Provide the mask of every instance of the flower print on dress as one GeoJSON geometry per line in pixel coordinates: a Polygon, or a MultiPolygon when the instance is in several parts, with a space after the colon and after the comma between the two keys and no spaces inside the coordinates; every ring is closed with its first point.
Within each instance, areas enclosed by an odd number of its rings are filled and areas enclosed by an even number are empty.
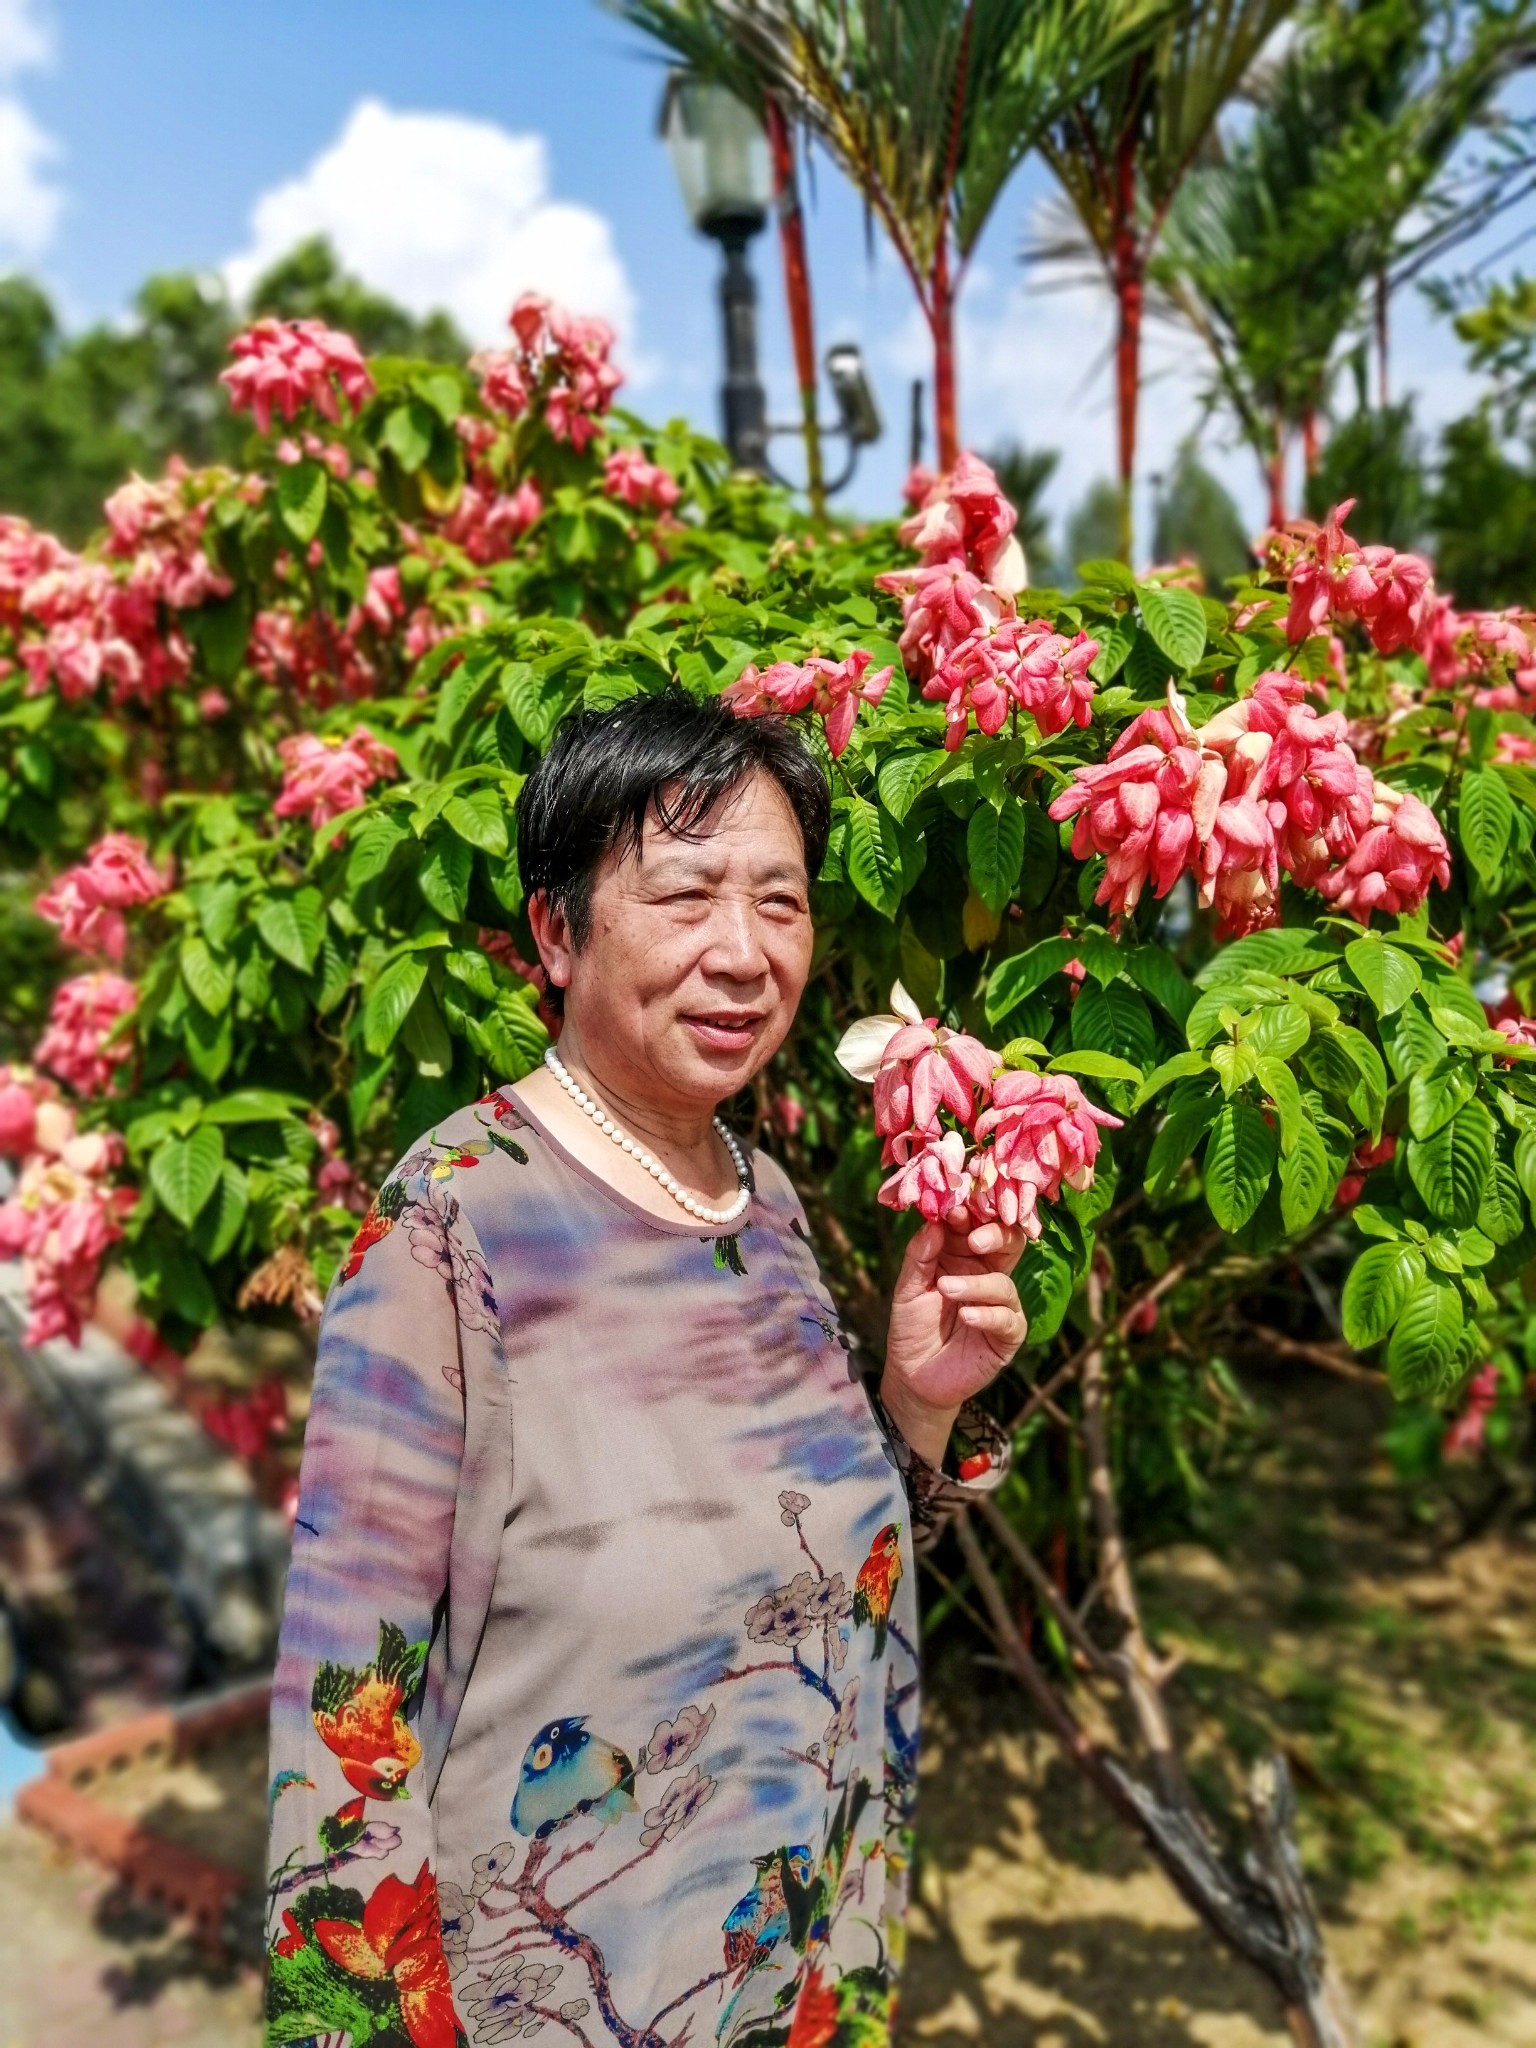
{"type": "Polygon", "coordinates": [[[838,1709],[827,1726],[823,1739],[827,1762],[832,1762],[839,1748],[857,1740],[856,1710],[861,1680],[856,1676],[850,1680],[838,1709]]]}
{"type": "Polygon", "coordinates": [[[815,1624],[810,1611],[810,1603],[818,1583],[809,1572],[801,1571],[790,1583],[764,1595],[746,1613],[745,1624],[750,1641],[795,1645],[810,1634],[815,1624]]]}
{"type": "Polygon", "coordinates": [[[454,1230],[461,1210],[457,1199],[445,1191],[439,1183],[429,1182],[424,1197],[408,1204],[401,1217],[414,1261],[441,1274],[463,1330],[495,1334],[498,1327],[496,1302],[485,1262],[479,1251],[463,1243],[454,1230]]]}
{"type": "Polygon", "coordinates": [[[641,1843],[644,1848],[651,1848],[680,1834],[716,1791],[718,1782],[694,1765],[684,1777],[669,1784],[658,1805],[647,1810],[643,1816],[641,1843]]]}
{"type": "Polygon", "coordinates": [[[538,2030],[545,2016],[536,2008],[550,1995],[562,1972],[563,1964],[545,1964],[510,1956],[476,1987],[462,1992],[463,2003],[474,2024],[476,2041],[487,2048],[538,2030]]]}
{"type": "Polygon", "coordinates": [[[457,2035],[449,1970],[438,1933],[439,1912],[436,1883],[425,1861],[412,1885],[394,1877],[383,1878],[363,1907],[361,1924],[345,1920],[316,1919],[313,1931],[316,1944],[343,1972],[372,1981],[390,1980],[399,2002],[405,2032],[414,2048],[453,2048],[457,2035]]]}
{"type": "Polygon", "coordinates": [[[809,1496],[792,1490],[784,1490],[778,1496],[781,1512],[781,1520],[786,1527],[798,1527],[798,1517],[811,1505],[809,1496]]]}
{"type": "Polygon", "coordinates": [[[438,1885],[438,1896],[442,1943],[452,1976],[458,1976],[467,1961],[469,1941],[474,1930],[476,1899],[467,1895],[459,1885],[444,1881],[438,1885]]]}
{"type": "Polygon", "coordinates": [[[717,1716],[714,1704],[702,1711],[695,1705],[689,1704],[680,1709],[674,1720],[659,1722],[643,1751],[640,1768],[656,1775],[681,1768],[702,1744],[717,1716]]]}
{"type": "Polygon", "coordinates": [[[515,1844],[506,1840],[484,1854],[473,1858],[472,1896],[477,1900],[493,1887],[502,1884],[509,1872],[517,1853],[515,1844]]]}

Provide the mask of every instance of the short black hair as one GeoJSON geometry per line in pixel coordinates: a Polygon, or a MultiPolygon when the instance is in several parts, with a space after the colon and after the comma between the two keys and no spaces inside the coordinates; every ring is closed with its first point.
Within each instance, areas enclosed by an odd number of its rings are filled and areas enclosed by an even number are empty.
{"type": "Polygon", "coordinates": [[[781,787],[800,828],[808,876],[814,881],[824,862],[830,826],[830,792],[824,773],[794,728],[778,715],[743,720],[717,700],[698,700],[674,685],[656,693],[636,695],[605,711],[587,711],[565,718],[519,794],[516,813],[519,874],[527,896],[541,893],[564,913],[574,946],[583,946],[590,932],[591,886],[596,867],[608,854],[639,850],[646,816],[653,813],[664,830],[691,838],[717,803],[756,771],[768,775],[781,787]]]}

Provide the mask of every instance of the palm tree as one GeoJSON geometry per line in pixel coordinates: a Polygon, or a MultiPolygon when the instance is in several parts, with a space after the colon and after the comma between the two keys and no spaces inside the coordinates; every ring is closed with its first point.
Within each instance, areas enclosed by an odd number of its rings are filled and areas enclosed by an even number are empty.
{"type": "Polygon", "coordinates": [[[1486,219],[1486,182],[1471,173],[1454,197],[1441,191],[1447,161],[1524,51],[1526,7],[1479,7],[1469,23],[1448,17],[1434,0],[1323,0],[1277,66],[1256,87],[1257,114],[1247,131],[1196,168],[1178,195],[1150,276],[1208,347],[1212,360],[1211,400],[1229,409],[1267,474],[1272,521],[1285,517],[1284,471],[1288,445],[1300,434],[1309,476],[1317,465],[1317,430],[1340,352],[1369,323],[1374,327],[1385,403],[1386,301],[1393,270],[1428,245],[1443,251],[1461,228],[1486,219]],[[1413,236],[1403,234],[1409,216],[1418,218],[1413,236]]]}
{"type": "Polygon", "coordinates": [[[1074,94],[1042,137],[1040,148],[1062,187],[1076,222],[1069,231],[1050,234],[1028,252],[1033,261],[1080,262],[1086,256],[1109,283],[1119,311],[1115,356],[1121,553],[1130,560],[1142,334],[1148,265],[1180,188],[1211,141],[1216,122],[1279,24],[1294,11],[1298,0],[1183,0],[1150,40],[1101,70],[1087,91],[1074,94]]]}
{"type": "Polygon", "coordinates": [[[610,0],[626,17],[757,105],[767,95],[824,144],[863,195],[869,214],[883,225],[912,283],[932,336],[938,461],[948,469],[958,454],[954,338],[954,304],[978,238],[1008,178],[1068,106],[1091,92],[1101,75],[1129,64],[1167,13],[1172,0],[610,0]]]}

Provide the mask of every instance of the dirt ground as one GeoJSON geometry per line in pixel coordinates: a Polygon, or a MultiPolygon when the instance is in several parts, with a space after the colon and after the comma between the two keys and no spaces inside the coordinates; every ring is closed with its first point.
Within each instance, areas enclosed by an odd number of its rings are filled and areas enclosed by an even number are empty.
{"type": "MultiPolygon", "coordinates": [[[[1536,1547],[1518,1531],[1498,1530],[1448,1549],[1414,1519],[1369,1452],[1373,1418],[1348,1388],[1321,1400],[1316,1382],[1276,1429],[1226,1528],[1162,1554],[1142,1574],[1159,1641],[1187,1659],[1176,1685],[1193,1778],[1212,1799],[1230,1797],[1246,1761],[1279,1742],[1299,1783],[1303,1842],[1333,1951],[1360,2009],[1366,2048],[1536,2048],[1536,1547]]],[[[1156,1869],[1036,1733],[1005,1675],[960,1659],[941,1642],[930,1681],[920,1823],[922,1840],[900,2034],[911,2048],[1279,2048],[1290,2039],[1268,1991],[1194,1922],[1156,1869]]],[[[212,1972],[189,1944],[116,1897],[111,1886],[16,1827],[0,1835],[0,2048],[256,2048],[254,1974],[212,1972]]],[[[141,1780],[134,1796],[157,1829],[234,1863],[259,1862],[263,1760],[258,1740],[141,1780]]]]}

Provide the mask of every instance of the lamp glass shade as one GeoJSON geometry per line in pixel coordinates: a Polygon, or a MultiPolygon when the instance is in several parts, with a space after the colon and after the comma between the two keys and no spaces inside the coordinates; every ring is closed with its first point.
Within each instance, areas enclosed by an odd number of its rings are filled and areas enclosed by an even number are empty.
{"type": "Polygon", "coordinates": [[[763,224],[772,194],[771,167],[766,135],[752,110],[722,86],[681,72],[672,74],[663,111],[663,133],[689,216],[696,227],[709,234],[729,225],[754,230],[763,224]]]}

